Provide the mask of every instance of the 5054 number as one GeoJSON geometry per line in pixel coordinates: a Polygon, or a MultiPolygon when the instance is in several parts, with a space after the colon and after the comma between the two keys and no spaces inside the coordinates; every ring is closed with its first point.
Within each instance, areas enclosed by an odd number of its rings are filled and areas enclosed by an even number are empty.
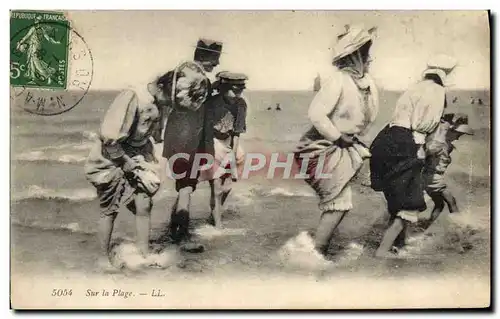
{"type": "Polygon", "coordinates": [[[52,295],[50,296],[55,296],[59,297],[66,296],[72,296],[72,289],[53,289],[52,291],[52,295]]]}

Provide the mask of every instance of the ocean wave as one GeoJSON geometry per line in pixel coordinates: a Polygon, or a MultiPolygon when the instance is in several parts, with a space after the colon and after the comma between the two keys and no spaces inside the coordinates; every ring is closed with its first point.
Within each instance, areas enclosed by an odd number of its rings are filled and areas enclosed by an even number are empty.
{"type": "Polygon", "coordinates": [[[29,151],[31,152],[22,153],[16,157],[16,161],[37,162],[52,162],[68,164],[75,164],[82,163],[86,161],[87,155],[75,154],[48,154],[43,151],[29,151]]]}
{"type": "Polygon", "coordinates": [[[276,187],[269,189],[265,189],[258,187],[255,188],[251,191],[260,196],[264,196],[266,197],[273,196],[296,197],[311,197],[315,196],[313,192],[305,189],[299,189],[291,190],[286,188],[280,187],[276,187]]]}
{"type": "Polygon", "coordinates": [[[307,232],[303,231],[296,236],[288,240],[277,252],[277,256],[284,267],[304,270],[309,271],[321,271],[335,266],[334,263],[326,259],[315,249],[313,240],[307,232]]]}
{"type": "Polygon", "coordinates": [[[94,200],[97,196],[97,195],[94,189],[84,188],[80,189],[68,190],[59,190],[44,188],[37,185],[31,185],[28,189],[19,193],[15,194],[12,198],[13,201],[18,201],[34,199],[51,200],[58,200],[73,201],[77,202],[94,200]]]}
{"type": "Polygon", "coordinates": [[[97,132],[93,131],[83,131],[82,133],[82,137],[85,139],[93,141],[98,139],[99,138],[99,134],[97,132]]]}
{"type": "Polygon", "coordinates": [[[230,203],[227,205],[229,209],[230,208],[234,209],[238,207],[239,205],[244,206],[248,206],[254,204],[254,200],[253,200],[250,192],[237,192],[233,191],[230,196],[230,203]],[[231,205],[231,201],[233,205],[232,207],[231,205]]]}
{"type": "Polygon", "coordinates": [[[38,221],[34,221],[30,223],[24,223],[18,220],[13,219],[11,222],[12,225],[43,230],[56,231],[60,230],[69,231],[73,233],[90,234],[94,234],[96,231],[86,231],[82,229],[80,225],[76,222],[65,224],[54,224],[46,223],[38,221]]]}
{"type": "Polygon", "coordinates": [[[82,143],[84,144],[72,145],[71,147],[72,149],[77,150],[90,150],[93,146],[95,144],[91,143],[82,143]]]}
{"type": "Polygon", "coordinates": [[[84,131],[79,133],[81,142],[71,143],[67,143],[56,145],[52,145],[35,148],[17,155],[15,159],[19,161],[36,162],[52,162],[68,164],[75,163],[77,164],[85,162],[89,151],[94,145],[94,141],[98,140],[98,133],[91,131],[84,131]]]}
{"type": "Polygon", "coordinates": [[[72,130],[51,131],[47,130],[43,132],[22,131],[18,131],[14,130],[12,134],[16,138],[22,138],[20,137],[29,138],[35,138],[41,136],[47,138],[51,138],[55,140],[73,140],[77,141],[84,140],[96,140],[99,136],[97,132],[91,131],[84,131],[78,130],[70,131],[72,130]]]}
{"type": "Polygon", "coordinates": [[[140,252],[136,245],[131,242],[123,242],[114,247],[111,252],[111,261],[114,266],[118,268],[126,268],[130,270],[139,270],[143,268],[167,268],[173,266],[181,261],[181,256],[176,249],[170,248],[157,253],[151,253],[145,257],[140,252]]]}
{"type": "Polygon", "coordinates": [[[327,259],[315,249],[314,241],[310,235],[305,231],[302,231],[296,236],[288,240],[277,252],[280,261],[284,267],[313,271],[316,270],[331,270],[340,267],[345,267],[350,265],[354,262],[359,259],[364,252],[364,246],[358,243],[352,242],[347,245],[346,249],[333,260],[327,259]]]}
{"type": "Polygon", "coordinates": [[[194,233],[198,235],[200,237],[204,239],[212,239],[217,237],[232,236],[244,235],[246,234],[246,230],[241,228],[227,228],[219,229],[209,225],[205,225],[195,229],[194,233]]]}

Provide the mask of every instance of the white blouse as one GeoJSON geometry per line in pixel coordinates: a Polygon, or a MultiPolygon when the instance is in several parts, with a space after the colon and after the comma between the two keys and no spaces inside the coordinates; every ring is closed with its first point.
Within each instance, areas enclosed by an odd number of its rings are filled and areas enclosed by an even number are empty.
{"type": "Polygon", "coordinates": [[[437,84],[430,80],[425,80],[416,84],[409,89],[398,99],[394,113],[390,125],[404,127],[412,130],[414,140],[416,144],[424,144],[428,134],[432,133],[437,127],[444,111],[445,105],[445,88],[437,84]]]}
{"type": "Polygon", "coordinates": [[[368,101],[364,101],[365,97],[353,80],[348,74],[337,70],[327,83],[322,87],[313,100],[309,108],[308,116],[314,126],[320,134],[330,141],[335,141],[339,139],[342,134],[348,134],[363,135],[376,118],[378,111],[378,92],[375,84],[372,78],[367,75],[370,86],[370,90],[366,97],[368,101]]]}

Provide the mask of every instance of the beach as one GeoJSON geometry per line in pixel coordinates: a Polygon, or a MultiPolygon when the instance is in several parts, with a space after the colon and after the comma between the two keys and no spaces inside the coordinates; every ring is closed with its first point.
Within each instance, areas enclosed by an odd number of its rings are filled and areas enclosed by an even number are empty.
{"type": "MultiPolygon", "coordinates": [[[[57,116],[40,116],[27,113],[14,107],[11,112],[11,259],[13,306],[45,307],[52,302],[59,307],[98,307],[225,308],[346,308],[485,307],[490,303],[490,113],[489,92],[459,91],[449,93],[448,112],[467,113],[475,135],[457,141],[446,179],[464,216],[453,225],[448,222],[446,209],[427,236],[413,233],[408,248],[408,258],[397,260],[380,260],[372,256],[383,234],[388,217],[383,196],[367,186],[369,179],[368,162],[353,186],[354,208],[346,217],[334,237],[329,252],[332,267],[318,269],[310,260],[297,259],[292,262],[280,255],[286,245],[301,233],[315,229],[320,216],[315,195],[304,181],[279,178],[267,179],[263,173],[235,183],[223,216],[224,230],[220,231],[208,226],[210,190],[207,183],[201,184],[192,197],[192,231],[207,250],[199,255],[179,252],[165,237],[170,211],[176,196],[173,180],[165,183],[155,197],[152,215],[152,248],[171,253],[171,265],[165,268],[140,271],[125,270],[113,275],[101,273],[93,266],[99,250],[96,234],[99,206],[94,189],[84,177],[83,166],[87,156],[98,135],[99,126],[106,109],[117,92],[107,91],[90,91],[76,108],[57,116]],[[110,299],[101,305],[99,300],[85,297],[87,289],[129,289],[138,294],[138,285],[147,290],[161,288],[167,296],[142,300],[140,296],[110,299]],[[51,289],[72,286],[76,296],[63,302],[50,297],[51,289]],[[28,289],[41,292],[35,303],[24,293],[28,289]],[[471,97],[483,99],[484,105],[470,104],[471,97]]],[[[250,103],[247,120],[247,133],[241,137],[245,151],[267,154],[274,152],[287,153],[293,150],[303,132],[308,130],[307,109],[314,92],[249,91],[245,93],[250,103]],[[280,103],[281,111],[274,110],[275,103],[280,103]]],[[[365,138],[368,144],[389,120],[400,92],[381,91],[379,117],[365,138]]],[[[124,209],[118,216],[113,237],[117,241],[132,242],[135,234],[134,216],[124,209]]],[[[433,206],[430,201],[426,215],[433,206]]]]}

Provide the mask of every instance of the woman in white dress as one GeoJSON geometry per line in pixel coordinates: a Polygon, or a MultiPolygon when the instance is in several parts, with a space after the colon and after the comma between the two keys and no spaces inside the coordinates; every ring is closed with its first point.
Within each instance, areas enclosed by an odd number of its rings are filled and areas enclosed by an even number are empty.
{"type": "Polygon", "coordinates": [[[370,154],[366,146],[357,139],[364,134],[371,123],[375,120],[378,110],[378,95],[376,86],[368,73],[368,67],[370,62],[369,51],[373,42],[374,28],[368,30],[362,26],[346,26],[346,31],[338,36],[333,60],[333,64],[335,68],[333,77],[320,89],[309,107],[308,116],[312,123],[312,128],[304,134],[296,151],[295,156],[299,166],[307,165],[307,173],[309,177],[306,181],[316,192],[319,198],[319,207],[321,214],[319,225],[315,233],[314,244],[317,251],[324,255],[326,254],[334,231],[347,213],[353,207],[350,183],[362,167],[363,162],[370,154]],[[321,176],[320,173],[331,175],[327,177],[321,176]],[[325,164],[323,169],[321,163],[323,159],[325,164]]]}

